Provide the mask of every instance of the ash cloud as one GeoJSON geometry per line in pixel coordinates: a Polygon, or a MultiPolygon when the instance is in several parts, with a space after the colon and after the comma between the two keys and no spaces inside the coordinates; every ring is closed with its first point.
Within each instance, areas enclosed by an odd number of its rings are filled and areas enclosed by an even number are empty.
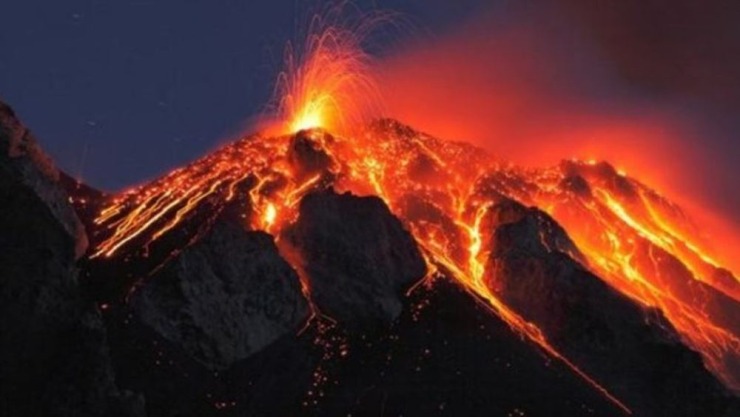
{"type": "Polygon", "coordinates": [[[740,84],[735,81],[740,69],[740,30],[734,22],[740,21],[740,9],[730,2],[713,0],[708,2],[641,0],[558,0],[544,3],[524,2],[498,2],[446,35],[410,42],[382,61],[382,84],[389,114],[417,128],[443,137],[471,141],[503,157],[525,165],[540,165],[571,157],[606,159],[685,205],[701,220],[734,227],[740,217],[740,196],[734,192],[740,148],[737,144],[740,121],[735,116],[740,108],[740,84]]]}

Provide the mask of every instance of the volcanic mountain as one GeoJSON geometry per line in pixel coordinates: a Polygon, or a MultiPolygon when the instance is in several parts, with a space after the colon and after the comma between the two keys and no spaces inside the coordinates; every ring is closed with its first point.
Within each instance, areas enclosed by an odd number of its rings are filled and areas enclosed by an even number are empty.
{"type": "Polygon", "coordinates": [[[0,408],[4,415],[119,416],[453,415],[550,416],[731,416],[740,414],[740,282],[708,254],[696,228],[681,209],[645,185],[602,162],[568,160],[544,169],[525,169],[504,162],[471,145],[438,139],[386,118],[341,135],[315,128],[277,136],[260,134],[244,137],[156,180],[113,195],[99,191],[58,171],[6,105],[0,106],[0,252],[1,370],[0,408]]]}

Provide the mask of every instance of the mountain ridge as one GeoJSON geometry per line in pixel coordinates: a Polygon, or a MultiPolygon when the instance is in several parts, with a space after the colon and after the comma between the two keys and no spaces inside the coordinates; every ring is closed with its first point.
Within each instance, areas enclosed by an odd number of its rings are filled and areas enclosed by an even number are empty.
{"type": "MultiPolygon", "coordinates": [[[[703,357],[693,352],[673,315],[646,324],[650,311],[631,293],[592,271],[593,253],[584,251],[550,215],[534,208],[548,196],[549,183],[568,181],[559,197],[595,196],[603,176],[627,191],[642,190],[603,166],[570,161],[559,166],[566,174],[545,170],[532,175],[490,160],[474,147],[438,140],[394,121],[380,119],[350,141],[314,129],[275,139],[256,135],[231,143],[187,166],[137,188],[108,196],[59,173],[54,179],[55,187],[64,188],[91,245],[76,263],[82,294],[98,305],[109,340],[116,384],[144,394],[148,415],[247,415],[399,413],[403,415],[517,413],[544,415],[553,410],[571,415],[621,415],[625,411],[598,390],[605,388],[636,415],[733,415],[739,402],[702,364],[703,357]],[[576,324],[564,338],[559,324],[547,325],[547,313],[569,305],[598,306],[617,298],[615,318],[596,320],[596,334],[642,331],[663,339],[667,327],[675,363],[667,365],[641,341],[627,343],[630,358],[651,358],[638,366],[624,358],[622,373],[604,370],[618,354],[595,342],[592,324],[579,329],[580,320],[596,319],[602,312],[591,307],[559,317],[576,324]],[[547,289],[549,296],[531,300],[527,284],[547,289]],[[599,288],[574,295],[560,286],[579,281],[577,288],[599,288]],[[271,317],[277,328],[251,322],[250,317],[271,317]],[[503,300],[510,307],[491,305],[486,297],[503,300]],[[633,389],[639,381],[655,391],[633,389]],[[284,312],[292,304],[294,313],[286,322],[284,312]],[[681,379],[667,385],[682,368],[681,379]]],[[[707,292],[719,316],[736,305],[718,288],[707,292]]],[[[664,256],[683,264],[666,246],[664,256]]]]}

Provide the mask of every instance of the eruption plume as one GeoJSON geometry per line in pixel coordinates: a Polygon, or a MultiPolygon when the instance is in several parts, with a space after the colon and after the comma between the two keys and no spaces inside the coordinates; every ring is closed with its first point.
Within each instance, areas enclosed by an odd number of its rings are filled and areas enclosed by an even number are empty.
{"type": "Polygon", "coordinates": [[[390,13],[363,14],[346,2],[341,2],[313,16],[307,29],[303,45],[298,47],[291,43],[286,46],[284,61],[285,68],[278,76],[273,100],[277,115],[277,132],[290,133],[306,129],[321,127],[341,134],[362,125],[378,115],[382,107],[382,100],[371,68],[373,60],[363,47],[369,35],[381,25],[392,20],[390,13]]]}

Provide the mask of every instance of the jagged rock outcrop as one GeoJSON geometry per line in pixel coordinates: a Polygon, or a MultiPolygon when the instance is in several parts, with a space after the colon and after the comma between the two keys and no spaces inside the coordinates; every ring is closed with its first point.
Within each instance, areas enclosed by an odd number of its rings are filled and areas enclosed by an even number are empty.
{"type": "Polygon", "coordinates": [[[83,229],[58,181],[59,173],[39,148],[29,131],[19,122],[10,108],[0,102],[0,235],[0,414],[10,416],[130,416],[143,414],[143,398],[118,390],[109,357],[105,330],[94,305],[83,298],[77,282],[78,274],[74,260],[85,251],[86,241],[83,229]]]}
{"type": "Polygon", "coordinates": [[[426,267],[415,241],[381,199],[374,197],[358,197],[348,193],[337,194],[330,190],[306,195],[300,203],[299,217],[296,223],[286,231],[284,237],[301,255],[304,268],[310,280],[310,289],[312,298],[322,312],[350,326],[391,322],[400,314],[402,306],[401,299],[404,290],[424,276],[426,267]]]}
{"type": "Polygon", "coordinates": [[[297,274],[280,255],[271,236],[262,232],[247,231],[239,222],[221,219],[194,244],[186,248],[154,275],[148,278],[134,294],[131,303],[136,318],[152,328],[159,334],[211,369],[224,369],[262,349],[282,336],[298,330],[308,319],[309,309],[297,274]]]}
{"type": "Polygon", "coordinates": [[[723,415],[736,407],[721,385],[703,366],[700,356],[683,345],[677,333],[658,311],[646,310],[612,289],[571,257],[578,257],[577,250],[563,229],[544,212],[507,200],[491,208],[488,220],[493,232],[490,243],[490,254],[487,264],[487,282],[506,302],[527,319],[537,323],[556,347],[586,372],[601,382],[635,411],[636,415],[670,416],[723,415]],[[682,396],[690,392],[690,397],[682,396]]]}
{"type": "Polygon", "coordinates": [[[59,184],[61,174],[54,165],[50,157],[41,150],[32,134],[18,119],[11,108],[0,100],[0,154],[3,159],[2,175],[8,181],[12,180],[33,192],[36,196],[48,209],[50,213],[67,234],[73,238],[75,253],[76,257],[80,257],[87,247],[87,237],[81,222],[77,217],[73,208],[69,203],[67,194],[59,184]]]}

